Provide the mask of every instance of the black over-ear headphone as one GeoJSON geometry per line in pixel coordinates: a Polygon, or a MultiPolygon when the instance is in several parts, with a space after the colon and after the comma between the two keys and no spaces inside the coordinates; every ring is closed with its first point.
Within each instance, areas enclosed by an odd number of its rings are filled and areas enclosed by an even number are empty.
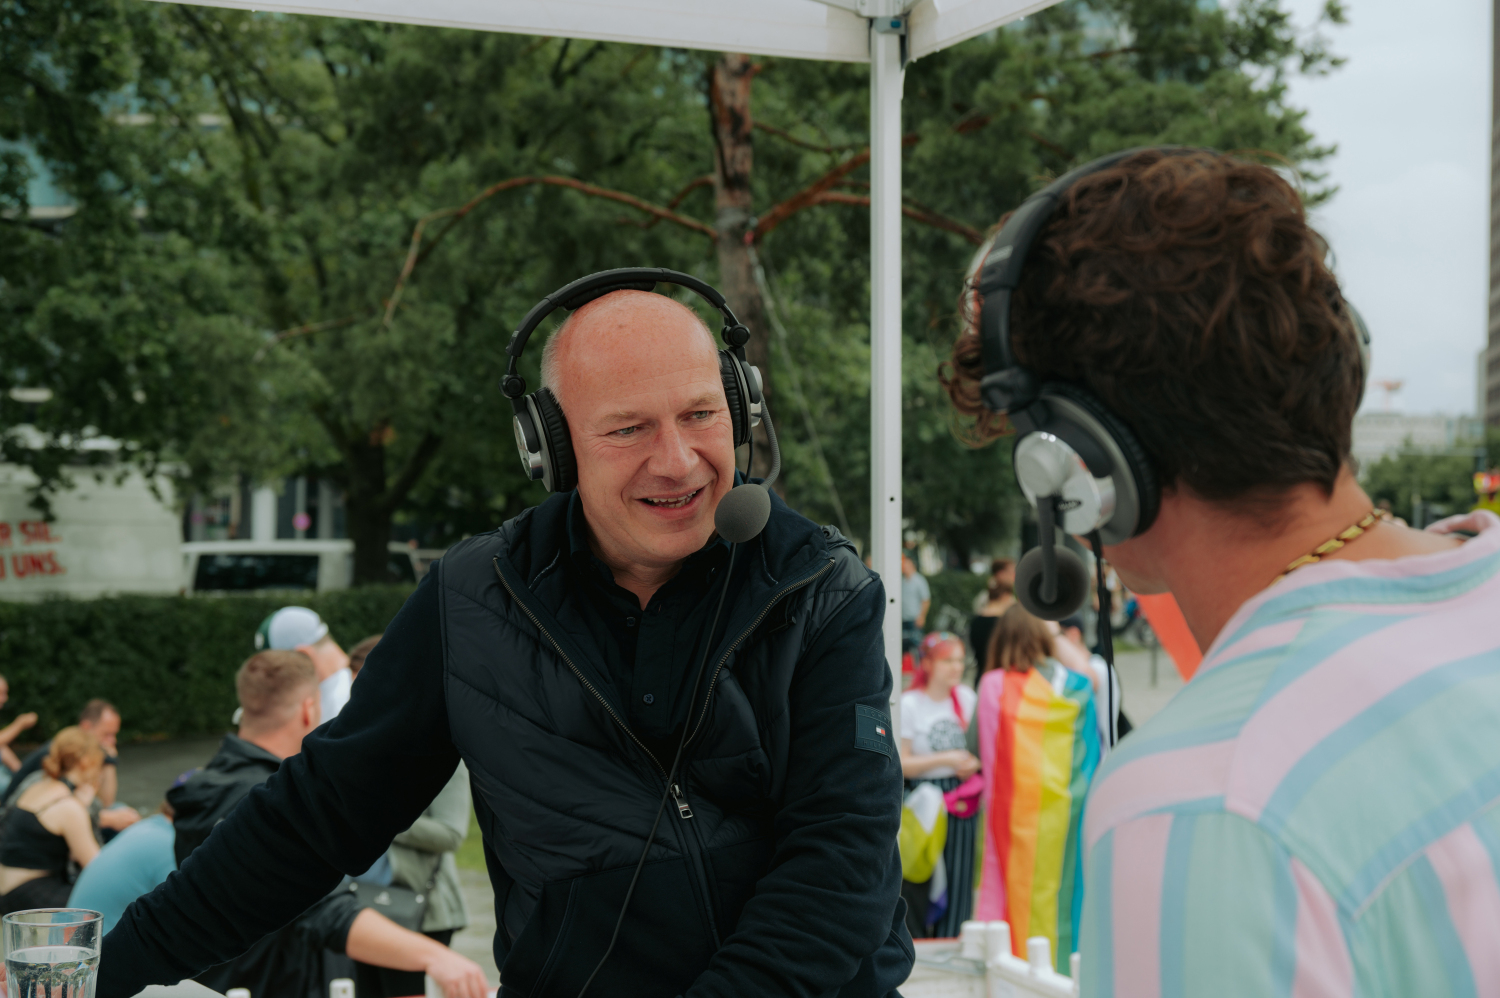
{"type": "Polygon", "coordinates": [[[529,311],[511,337],[506,349],[510,359],[500,387],[514,409],[514,432],[523,467],[530,480],[539,480],[551,492],[571,491],[577,484],[577,467],[566,418],[552,391],[545,386],[527,396],[525,379],[518,374],[518,363],[530,335],[548,315],[560,308],[570,312],[606,294],[620,290],[652,291],[659,283],[684,287],[698,294],[723,315],[722,336],[727,346],[718,354],[736,447],[749,442],[752,428],[759,424],[763,409],[761,372],[746,361],[745,348],[751,330],[738,321],[721,293],[705,282],[685,273],[659,268],[621,268],[594,273],[571,283],[547,296],[529,311]]]}
{"type": "MultiPolygon", "coordinates": [[[[1118,544],[1148,530],[1158,513],[1160,485],[1147,454],[1130,428],[1091,391],[1077,384],[1054,380],[1042,382],[1017,362],[1012,349],[1010,322],[1011,300],[1034,242],[1069,189],[1081,180],[1151,148],[1176,156],[1208,150],[1170,146],[1137,148],[1115,153],[1074,169],[1026,199],[1003,226],[986,253],[976,288],[980,296],[979,332],[985,374],[981,382],[981,400],[990,410],[1007,415],[1018,432],[1013,454],[1014,473],[1025,496],[1036,507],[1040,531],[1039,547],[1025,554],[1017,568],[1016,596],[1036,616],[1057,621],[1077,611],[1088,595],[1087,572],[1078,556],[1055,544],[1055,525],[1074,535],[1089,535],[1097,553],[1101,544],[1118,544]]],[[[1348,320],[1357,339],[1366,375],[1369,362],[1369,332],[1354,306],[1340,298],[1334,305],[1348,320]]]]}

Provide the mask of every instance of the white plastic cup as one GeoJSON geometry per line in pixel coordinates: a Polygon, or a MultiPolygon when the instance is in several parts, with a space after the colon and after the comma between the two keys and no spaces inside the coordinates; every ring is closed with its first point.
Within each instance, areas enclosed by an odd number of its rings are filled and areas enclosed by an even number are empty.
{"type": "Polygon", "coordinates": [[[354,998],[355,992],[354,983],[352,979],[346,978],[338,978],[331,981],[329,986],[330,998],[354,998]]]}
{"type": "Polygon", "coordinates": [[[1027,940],[1028,963],[1033,974],[1052,969],[1050,941],[1046,936],[1034,936],[1027,940]]]}
{"type": "Polygon", "coordinates": [[[985,959],[987,963],[1011,954],[1011,932],[1008,923],[1001,921],[992,921],[985,924],[985,959]]]}
{"type": "Polygon", "coordinates": [[[972,920],[962,922],[960,934],[960,957],[967,959],[983,961],[985,957],[985,923],[972,920]]]}

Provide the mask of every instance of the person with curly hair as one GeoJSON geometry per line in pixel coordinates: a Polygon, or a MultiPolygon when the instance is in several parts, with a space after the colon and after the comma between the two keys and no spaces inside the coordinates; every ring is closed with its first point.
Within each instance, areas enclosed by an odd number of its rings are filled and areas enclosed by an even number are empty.
{"type": "MultiPolygon", "coordinates": [[[[1144,149],[1076,175],[1034,229],[1008,304],[1009,348],[1031,382],[1087,390],[1134,437],[1161,490],[1156,516],[1126,541],[1103,545],[1104,555],[1133,593],[1172,593],[1205,655],[1192,683],[1109,754],[1090,792],[1081,845],[1086,854],[1081,946],[1084,996],[1453,994],[1500,993],[1500,776],[1500,746],[1492,732],[1500,707],[1500,632],[1492,624],[1500,596],[1500,518],[1485,510],[1450,518],[1422,532],[1381,517],[1356,479],[1350,435],[1367,376],[1361,325],[1327,263],[1328,245],[1309,225],[1299,192],[1277,170],[1246,158],[1202,149],[1144,149]]],[[[986,370],[976,281],[966,296],[967,321],[943,378],[976,443],[1005,434],[1010,407],[987,408],[980,394],[986,370]]]]}

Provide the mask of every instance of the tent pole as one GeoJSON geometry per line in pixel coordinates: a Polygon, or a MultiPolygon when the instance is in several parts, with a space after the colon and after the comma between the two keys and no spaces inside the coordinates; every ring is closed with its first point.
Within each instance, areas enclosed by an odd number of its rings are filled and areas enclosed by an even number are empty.
{"type": "Polygon", "coordinates": [[[886,658],[893,672],[892,716],[897,733],[901,722],[897,708],[901,691],[900,563],[902,530],[902,475],[901,194],[901,105],[903,72],[900,34],[877,31],[873,20],[870,37],[871,75],[871,564],[884,582],[887,600],[884,633],[886,658]]]}

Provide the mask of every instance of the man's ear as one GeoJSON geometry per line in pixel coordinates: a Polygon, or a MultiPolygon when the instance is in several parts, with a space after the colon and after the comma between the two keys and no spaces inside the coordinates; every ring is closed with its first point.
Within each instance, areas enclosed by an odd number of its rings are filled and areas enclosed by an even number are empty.
{"type": "Polygon", "coordinates": [[[319,694],[316,692],[304,699],[301,706],[303,727],[309,730],[317,727],[322,721],[319,694]]]}

